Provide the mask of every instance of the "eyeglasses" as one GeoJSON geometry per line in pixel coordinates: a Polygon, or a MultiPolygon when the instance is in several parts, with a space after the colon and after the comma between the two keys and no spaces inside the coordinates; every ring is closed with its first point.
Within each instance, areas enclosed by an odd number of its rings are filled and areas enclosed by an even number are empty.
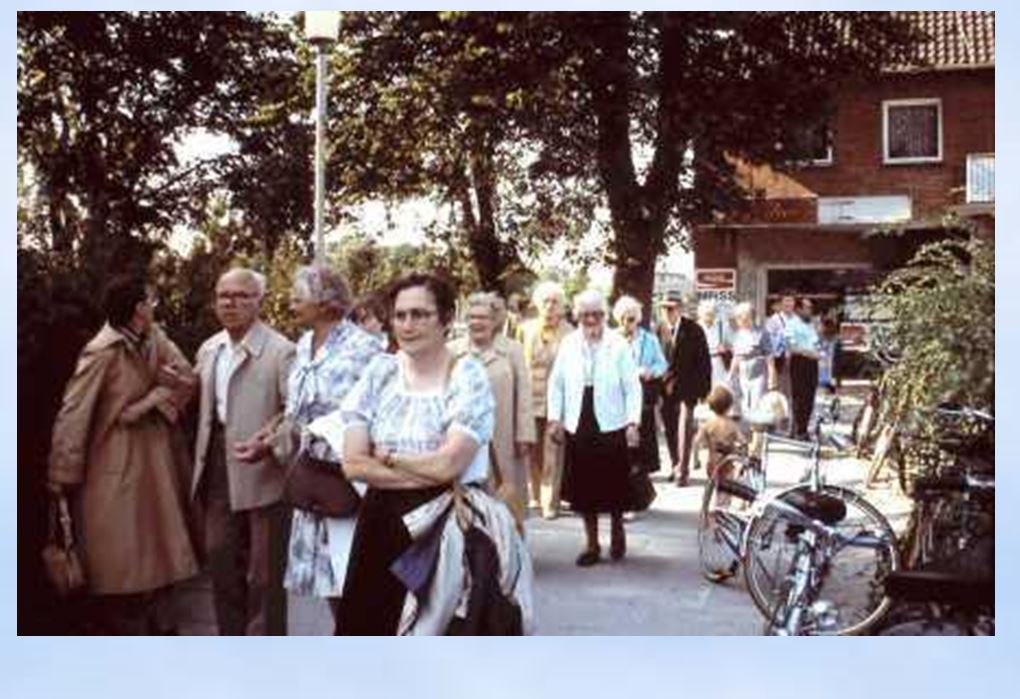
{"type": "Polygon", "coordinates": [[[600,319],[604,317],[604,312],[599,310],[600,311],[589,311],[579,312],[578,315],[579,318],[583,319],[587,318],[600,319]]]}
{"type": "Polygon", "coordinates": [[[408,320],[415,324],[423,322],[427,319],[437,315],[437,311],[424,309],[411,309],[406,311],[402,310],[393,312],[393,320],[398,323],[402,323],[408,320]]]}
{"type": "Polygon", "coordinates": [[[225,291],[223,292],[217,292],[216,299],[223,302],[232,301],[244,301],[255,298],[256,294],[249,292],[237,291],[235,292],[225,291]]]}

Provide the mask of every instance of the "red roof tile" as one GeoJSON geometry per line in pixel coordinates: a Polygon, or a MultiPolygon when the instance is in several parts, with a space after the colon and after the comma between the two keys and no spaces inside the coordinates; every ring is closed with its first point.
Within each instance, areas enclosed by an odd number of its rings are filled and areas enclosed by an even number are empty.
{"type": "Polygon", "coordinates": [[[892,13],[906,19],[919,28],[928,37],[919,43],[916,49],[916,62],[913,67],[941,69],[964,68],[995,65],[995,13],[991,11],[912,11],[892,13]]]}

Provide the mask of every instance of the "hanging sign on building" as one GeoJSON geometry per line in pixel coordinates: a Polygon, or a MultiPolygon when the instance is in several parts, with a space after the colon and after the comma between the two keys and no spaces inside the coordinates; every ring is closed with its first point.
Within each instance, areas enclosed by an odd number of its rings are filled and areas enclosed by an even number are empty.
{"type": "Polygon", "coordinates": [[[730,268],[714,268],[710,269],[695,269],[695,287],[698,297],[702,299],[713,299],[732,302],[735,300],[736,292],[737,270],[730,268]]]}
{"type": "Polygon", "coordinates": [[[699,269],[695,271],[695,282],[697,291],[727,291],[736,292],[736,281],[737,273],[736,269],[720,269],[699,269]]]}

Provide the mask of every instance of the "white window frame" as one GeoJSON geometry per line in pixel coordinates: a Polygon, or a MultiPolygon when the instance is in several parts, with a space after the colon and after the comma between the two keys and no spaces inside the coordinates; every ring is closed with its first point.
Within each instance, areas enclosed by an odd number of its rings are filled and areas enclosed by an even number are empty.
{"type": "Polygon", "coordinates": [[[942,102],[941,98],[918,98],[908,99],[882,100],[882,150],[883,164],[891,165],[933,163],[940,163],[943,159],[943,139],[944,125],[942,102]],[[889,156],[889,112],[891,108],[917,106],[929,106],[934,104],[937,108],[937,156],[903,157],[894,158],[889,156]]]}

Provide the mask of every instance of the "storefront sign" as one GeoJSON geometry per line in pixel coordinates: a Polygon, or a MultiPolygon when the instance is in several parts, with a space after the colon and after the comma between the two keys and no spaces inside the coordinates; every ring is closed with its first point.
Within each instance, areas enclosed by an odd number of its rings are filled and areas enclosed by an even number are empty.
{"type": "Polygon", "coordinates": [[[736,285],[737,273],[736,269],[700,269],[695,271],[695,280],[696,290],[700,295],[704,292],[725,292],[736,293],[736,285]]]}

